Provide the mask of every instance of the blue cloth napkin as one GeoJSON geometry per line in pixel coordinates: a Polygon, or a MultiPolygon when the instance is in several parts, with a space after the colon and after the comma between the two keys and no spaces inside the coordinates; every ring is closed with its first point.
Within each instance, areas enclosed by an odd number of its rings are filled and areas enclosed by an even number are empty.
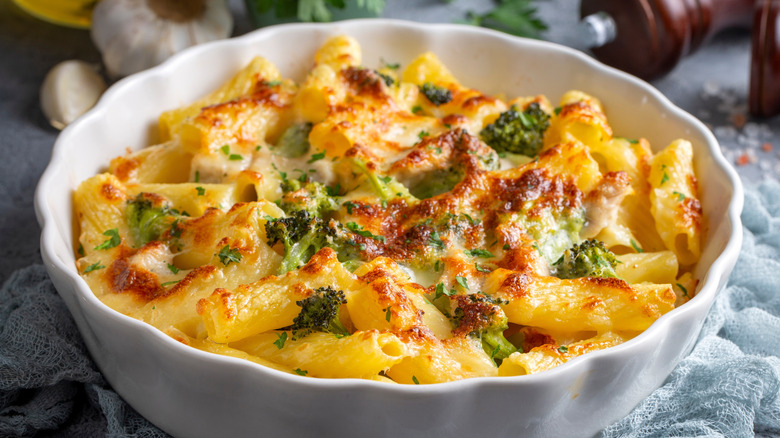
{"type": "MultiPolygon", "coordinates": [[[[602,437],[725,437],[780,436],[780,249],[780,182],[770,181],[747,190],[744,213],[744,246],[727,288],[718,296],[691,355],[682,361],[663,385],[622,420],[608,427],[602,437]]],[[[86,436],[161,437],[168,436],[138,414],[111,390],[89,357],[72,319],[41,265],[34,265],[16,272],[0,290],[0,436],[28,436],[39,434],[58,436],[86,436]]]]}

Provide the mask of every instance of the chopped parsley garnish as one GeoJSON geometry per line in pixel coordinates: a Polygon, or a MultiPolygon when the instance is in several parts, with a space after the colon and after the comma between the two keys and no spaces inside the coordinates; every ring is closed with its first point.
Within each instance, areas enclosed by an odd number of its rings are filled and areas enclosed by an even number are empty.
{"type": "Polygon", "coordinates": [[[264,84],[268,87],[274,87],[279,85],[283,82],[279,80],[274,80],[272,81],[265,81],[264,84]]]}
{"type": "Polygon", "coordinates": [[[206,191],[205,188],[201,187],[202,186],[198,186],[194,188],[196,189],[198,195],[196,196],[204,196],[206,191]]]}
{"type": "Polygon", "coordinates": [[[558,347],[558,351],[562,353],[567,353],[568,351],[568,347],[563,345],[562,345],[558,347]]]}
{"type": "Polygon", "coordinates": [[[311,158],[306,162],[310,164],[322,159],[325,158],[326,154],[325,151],[322,151],[322,152],[314,154],[311,157],[311,158]]]}
{"type": "Polygon", "coordinates": [[[83,257],[85,256],[85,252],[84,248],[82,244],[80,244],[78,248],[77,252],[79,256],[83,257]]]}
{"type": "Polygon", "coordinates": [[[511,248],[509,244],[504,244],[503,246],[503,250],[510,250],[511,248]]]}
{"type": "Polygon", "coordinates": [[[385,318],[387,322],[390,322],[392,314],[391,313],[391,307],[389,306],[385,309],[385,318]]]}
{"type": "Polygon", "coordinates": [[[300,369],[301,368],[297,368],[293,370],[295,373],[301,376],[306,376],[308,373],[308,371],[300,369]]]}
{"type": "Polygon", "coordinates": [[[413,107],[412,106],[411,112],[414,114],[418,114],[422,112],[423,110],[421,106],[417,105],[413,107]]]}
{"type": "Polygon", "coordinates": [[[231,249],[229,245],[224,245],[226,246],[222,247],[218,254],[217,254],[221,262],[226,266],[233,262],[238,263],[242,260],[242,256],[238,249],[231,249]]]}
{"type": "Polygon", "coordinates": [[[243,160],[243,156],[239,154],[230,154],[229,156],[229,160],[234,161],[236,161],[243,160]]]}
{"type": "Polygon", "coordinates": [[[384,183],[387,184],[391,182],[392,178],[389,176],[378,176],[378,179],[384,183]]]}
{"type": "Polygon", "coordinates": [[[183,229],[179,227],[179,221],[177,218],[172,224],[171,226],[170,235],[175,238],[180,238],[182,233],[183,229]]]}
{"type": "Polygon", "coordinates": [[[180,282],[180,280],[172,280],[174,281],[169,281],[161,284],[162,287],[165,287],[176,284],[180,282]]]}
{"type": "Polygon", "coordinates": [[[168,269],[174,274],[176,274],[181,270],[175,266],[176,265],[171,264],[167,264],[168,269]]]}
{"type": "Polygon", "coordinates": [[[412,380],[415,385],[419,385],[420,384],[419,381],[416,376],[412,376],[412,380]]]}
{"type": "Polygon", "coordinates": [[[483,266],[481,266],[476,263],[474,265],[476,270],[480,272],[487,273],[493,272],[488,268],[483,266]]]}
{"type": "Polygon", "coordinates": [[[279,349],[282,349],[288,337],[287,332],[280,332],[282,333],[277,333],[277,340],[272,343],[279,349]]]}
{"type": "Polygon", "coordinates": [[[639,247],[637,243],[632,239],[631,238],[630,243],[634,250],[638,253],[642,253],[645,251],[640,247],[639,247]]]}
{"type": "Polygon", "coordinates": [[[445,245],[441,238],[441,237],[438,232],[434,231],[429,235],[429,240],[430,244],[440,249],[444,249],[445,245]]]}
{"type": "Polygon", "coordinates": [[[105,268],[106,267],[99,262],[95,262],[95,263],[85,268],[84,272],[85,274],[93,271],[105,268]]]}
{"type": "Polygon", "coordinates": [[[562,107],[556,107],[554,110],[555,115],[558,116],[559,116],[562,110],[562,107]]]}
{"type": "Polygon", "coordinates": [[[400,63],[390,63],[381,58],[380,57],[380,61],[385,68],[393,70],[396,70],[400,68],[400,63]]]}
{"type": "Polygon", "coordinates": [[[194,182],[200,182],[200,175],[199,171],[196,170],[194,176],[194,182]]]}
{"type": "Polygon", "coordinates": [[[671,192],[677,196],[677,200],[678,202],[682,202],[687,197],[683,193],[676,191],[671,192]]]}
{"type": "Polygon", "coordinates": [[[468,282],[466,278],[461,276],[456,276],[455,278],[457,283],[464,289],[469,291],[469,287],[468,282]]]}
{"type": "Polygon", "coordinates": [[[95,247],[94,249],[99,250],[104,250],[113,248],[117,246],[121,243],[121,237],[119,236],[118,229],[114,228],[103,232],[103,235],[109,237],[109,238],[101,244],[95,247]]]}
{"type": "Polygon", "coordinates": [[[220,149],[225,155],[229,155],[230,153],[230,146],[228,145],[223,145],[220,149]]]}
{"type": "Polygon", "coordinates": [[[662,178],[660,182],[660,185],[662,185],[669,181],[669,176],[666,171],[665,173],[664,171],[662,178]]]}
{"type": "Polygon", "coordinates": [[[364,230],[362,226],[354,222],[349,222],[345,225],[349,230],[361,236],[370,238],[378,241],[385,242],[387,239],[383,236],[374,235],[374,234],[367,230],[364,230]]]}
{"type": "Polygon", "coordinates": [[[350,201],[347,201],[342,204],[342,205],[346,207],[347,211],[348,214],[352,214],[355,207],[358,207],[358,205],[350,201]]]}
{"type": "Polygon", "coordinates": [[[476,248],[478,249],[474,249],[466,250],[464,252],[465,254],[474,257],[487,258],[491,258],[495,256],[491,253],[491,252],[484,249],[482,249],[476,248]]]}
{"type": "Polygon", "coordinates": [[[683,293],[683,294],[685,297],[689,297],[687,289],[681,284],[680,283],[676,283],[676,285],[680,288],[683,293]]]}
{"type": "Polygon", "coordinates": [[[424,138],[430,135],[428,131],[427,130],[423,130],[419,132],[417,136],[418,136],[418,138],[422,140],[424,138]]]}

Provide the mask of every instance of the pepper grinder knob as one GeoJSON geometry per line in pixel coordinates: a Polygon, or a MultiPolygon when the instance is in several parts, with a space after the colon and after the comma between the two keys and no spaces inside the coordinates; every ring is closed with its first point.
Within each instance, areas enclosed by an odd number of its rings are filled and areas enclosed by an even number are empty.
{"type": "MultiPolygon", "coordinates": [[[[707,39],[719,31],[729,27],[740,26],[749,27],[753,19],[754,0],[581,0],[580,14],[588,34],[598,33],[598,29],[606,29],[601,33],[609,38],[591,38],[592,52],[601,61],[647,80],[658,77],[668,72],[685,56],[693,52],[707,39]]],[[[765,1],[774,4],[772,0],[765,1]]]]}

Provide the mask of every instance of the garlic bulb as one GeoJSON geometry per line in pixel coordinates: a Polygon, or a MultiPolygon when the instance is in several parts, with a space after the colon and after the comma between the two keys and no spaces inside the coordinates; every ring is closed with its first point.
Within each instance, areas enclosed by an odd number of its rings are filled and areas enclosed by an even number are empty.
{"type": "Polygon", "coordinates": [[[225,0],[101,0],[95,7],[92,18],[92,39],[102,54],[104,63],[110,75],[114,77],[125,76],[159,64],[175,53],[185,48],[198,44],[227,37],[232,30],[233,22],[231,14],[225,0]]]}
{"type": "Polygon", "coordinates": [[[40,102],[44,114],[52,125],[58,129],[62,129],[86,112],[95,104],[106,88],[106,84],[92,66],[82,61],[71,60],[59,63],[49,72],[45,78],[40,91],[40,102]]]}

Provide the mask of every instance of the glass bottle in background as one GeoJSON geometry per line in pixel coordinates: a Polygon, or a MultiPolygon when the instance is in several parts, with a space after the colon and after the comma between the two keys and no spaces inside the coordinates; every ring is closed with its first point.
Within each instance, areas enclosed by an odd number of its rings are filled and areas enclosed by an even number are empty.
{"type": "Polygon", "coordinates": [[[55,24],[71,27],[85,29],[90,27],[92,11],[98,0],[13,0],[13,2],[23,10],[36,17],[55,24]]]}

